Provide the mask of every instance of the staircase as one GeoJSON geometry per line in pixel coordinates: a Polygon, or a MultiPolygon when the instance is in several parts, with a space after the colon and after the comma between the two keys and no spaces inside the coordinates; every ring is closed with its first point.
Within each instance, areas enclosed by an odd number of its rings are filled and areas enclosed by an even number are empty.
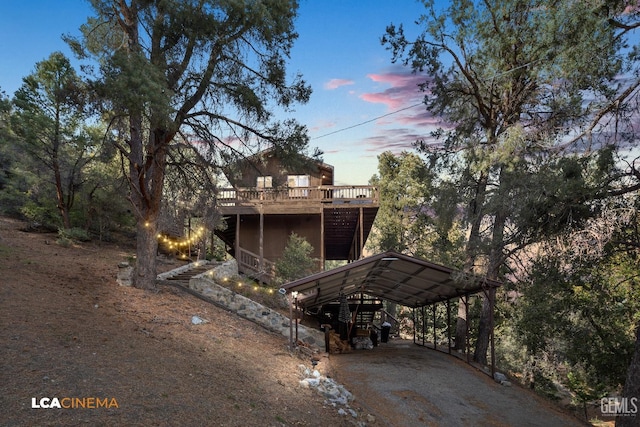
{"type": "Polygon", "coordinates": [[[164,280],[168,281],[172,284],[177,284],[189,288],[189,280],[193,277],[203,273],[211,269],[211,266],[207,264],[203,264],[180,272],[174,275],[168,277],[164,280]]]}
{"type": "Polygon", "coordinates": [[[358,329],[368,329],[373,324],[375,312],[369,311],[357,311],[354,321],[355,325],[358,329]]]}

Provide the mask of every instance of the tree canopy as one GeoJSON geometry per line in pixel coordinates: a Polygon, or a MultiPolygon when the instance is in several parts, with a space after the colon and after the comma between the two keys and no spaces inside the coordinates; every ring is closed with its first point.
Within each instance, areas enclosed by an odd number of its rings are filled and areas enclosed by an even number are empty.
{"type": "Polygon", "coordinates": [[[14,102],[15,109],[12,119],[12,128],[20,145],[39,167],[44,167],[49,173],[49,182],[53,184],[56,205],[64,228],[72,228],[70,213],[76,199],[76,194],[88,179],[86,172],[87,166],[94,161],[103,160],[102,139],[97,127],[89,124],[90,114],[87,110],[87,93],[84,83],[71,65],[69,59],[59,52],[54,52],[46,59],[36,64],[34,73],[24,78],[24,82],[15,95],[14,102]]]}
{"type": "MultiPolygon", "coordinates": [[[[480,2],[453,0],[440,11],[435,1],[425,1],[426,13],[417,21],[423,31],[414,41],[405,37],[404,28],[390,25],[381,41],[390,49],[394,63],[398,61],[424,77],[425,107],[434,115],[443,118],[446,124],[428,139],[415,143],[435,176],[447,176],[447,187],[439,188],[438,179],[432,180],[434,199],[461,207],[461,227],[468,231],[462,264],[470,271],[510,283],[506,290],[520,295],[524,303],[514,309],[533,314],[559,308],[547,299],[559,302],[574,321],[561,323],[569,332],[562,336],[567,346],[578,346],[565,360],[576,362],[571,370],[575,388],[621,382],[620,370],[606,381],[603,368],[612,357],[611,348],[588,355],[576,351],[587,336],[602,337],[601,346],[613,343],[624,348],[628,364],[637,319],[618,317],[621,324],[631,325],[606,338],[596,325],[608,315],[587,308],[592,304],[600,304],[614,293],[635,298],[633,279],[585,272],[585,260],[559,261],[563,267],[553,268],[546,258],[554,245],[541,252],[543,242],[569,241],[591,223],[605,221],[606,200],[638,190],[636,162],[625,158],[624,145],[635,139],[632,129],[637,82],[634,78],[635,50],[627,55],[624,33],[630,30],[628,15],[619,2],[602,3],[513,0],[480,2]],[[584,289],[574,298],[565,298],[550,282],[566,290],[567,282],[575,289],[584,289]],[[525,268],[536,258],[542,273],[564,272],[559,276],[543,276],[525,268]],[[600,283],[629,283],[629,293],[604,287],[600,283]],[[535,285],[519,287],[527,281],[521,271],[528,270],[535,285]],[[578,276],[560,278],[571,264],[578,276]]],[[[490,329],[489,298],[485,300],[478,328],[474,359],[485,364],[490,329]]],[[[551,325],[560,318],[549,314],[526,319],[528,327],[551,325]]],[[[467,320],[460,301],[456,345],[463,340],[467,320]]],[[[537,334],[532,342],[543,345],[561,336],[548,330],[547,341],[537,334]]],[[[633,312],[635,303],[620,306],[606,304],[619,314],[633,312]]],[[[536,355],[536,346],[526,347],[536,355]]]]}
{"type": "Polygon", "coordinates": [[[311,91],[299,75],[289,76],[286,71],[286,61],[297,35],[293,28],[298,4],[294,0],[233,1],[219,0],[199,1],[120,1],[92,0],[96,14],[82,28],[82,39],[68,38],[78,55],[92,57],[98,65],[92,85],[109,124],[110,138],[127,163],[131,202],[137,221],[137,287],[154,288],[158,224],[167,169],[173,166],[185,172],[174,175],[185,179],[182,184],[197,191],[215,191],[210,171],[234,157],[265,145],[276,146],[289,155],[305,150],[308,143],[305,128],[292,120],[277,123],[272,121],[271,109],[276,105],[289,110],[295,103],[307,101],[311,91]],[[196,176],[201,179],[197,186],[190,186],[190,180],[196,176]]]}

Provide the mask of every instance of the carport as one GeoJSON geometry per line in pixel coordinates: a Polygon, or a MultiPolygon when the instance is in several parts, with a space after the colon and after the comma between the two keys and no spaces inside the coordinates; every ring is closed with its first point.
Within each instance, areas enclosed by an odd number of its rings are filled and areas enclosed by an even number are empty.
{"type": "MultiPolygon", "coordinates": [[[[493,321],[495,290],[501,284],[496,281],[463,273],[457,270],[393,251],[388,251],[364,258],[331,270],[320,272],[286,284],[282,287],[290,296],[296,307],[309,311],[340,299],[359,294],[393,302],[413,309],[414,324],[413,328],[414,344],[421,344],[416,338],[416,322],[417,310],[421,310],[422,318],[422,345],[426,345],[425,340],[426,334],[424,309],[431,306],[433,315],[433,348],[437,350],[436,335],[435,308],[437,304],[446,304],[447,324],[448,353],[451,353],[451,300],[460,298],[464,301],[468,318],[469,296],[483,292],[490,304],[490,343],[492,375],[495,369],[493,321]]],[[[466,358],[469,363],[469,334],[467,325],[466,342],[466,358]]]]}

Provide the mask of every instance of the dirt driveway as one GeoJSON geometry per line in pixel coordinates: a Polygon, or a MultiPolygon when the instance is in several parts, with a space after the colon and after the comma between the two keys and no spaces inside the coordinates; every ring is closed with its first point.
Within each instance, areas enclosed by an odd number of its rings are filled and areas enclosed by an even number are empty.
{"type": "Polygon", "coordinates": [[[515,386],[503,386],[495,382],[488,376],[450,355],[415,345],[410,341],[393,340],[370,350],[359,350],[346,354],[331,355],[331,362],[336,380],[346,386],[354,395],[358,403],[377,415],[376,424],[396,427],[405,426],[563,426],[585,426],[579,420],[563,413],[528,390],[515,386]]]}

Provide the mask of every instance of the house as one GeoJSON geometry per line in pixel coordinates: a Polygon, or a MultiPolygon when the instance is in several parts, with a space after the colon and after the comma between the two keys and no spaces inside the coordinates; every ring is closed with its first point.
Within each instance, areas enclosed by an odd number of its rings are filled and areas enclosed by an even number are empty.
{"type": "Polygon", "coordinates": [[[219,191],[217,198],[218,207],[228,227],[215,233],[228,245],[228,252],[237,259],[240,272],[268,282],[272,276],[273,265],[281,256],[291,233],[304,237],[314,248],[313,257],[319,260],[319,270],[322,270],[326,260],[340,260],[353,261],[361,258],[363,249],[379,207],[378,192],[374,186],[334,186],[334,167],[304,156],[284,162],[275,150],[267,150],[229,166],[225,173],[231,187],[219,191]]]}

